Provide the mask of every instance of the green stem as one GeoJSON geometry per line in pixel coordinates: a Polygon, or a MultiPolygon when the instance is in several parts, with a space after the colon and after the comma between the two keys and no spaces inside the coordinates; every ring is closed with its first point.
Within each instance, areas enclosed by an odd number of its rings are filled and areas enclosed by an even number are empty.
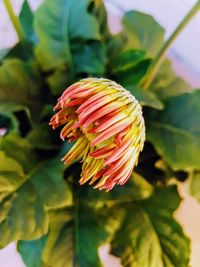
{"type": "Polygon", "coordinates": [[[200,0],[198,0],[198,1],[188,13],[184,18],[180,24],[179,24],[175,30],[171,35],[165,42],[163,46],[155,58],[150,66],[149,70],[148,70],[146,75],[142,81],[141,82],[139,86],[146,90],[149,88],[158,72],[160,67],[162,64],[165,58],[166,53],[169,48],[174,41],[180,33],[191,20],[197,13],[200,9],[200,0]]]}
{"type": "Polygon", "coordinates": [[[4,4],[6,8],[12,23],[14,27],[19,38],[19,40],[23,41],[25,40],[25,36],[24,31],[18,17],[15,14],[11,3],[10,0],[3,0],[4,4]]]}

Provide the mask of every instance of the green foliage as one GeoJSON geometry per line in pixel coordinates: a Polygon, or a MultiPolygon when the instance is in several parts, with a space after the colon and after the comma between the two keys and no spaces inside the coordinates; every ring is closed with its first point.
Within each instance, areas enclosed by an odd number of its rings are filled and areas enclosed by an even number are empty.
{"type": "Polygon", "coordinates": [[[151,16],[135,11],[127,12],[122,19],[123,31],[115,36],[110,33],[107,26],[107,15],[102,0],[83,0],[74,2],[73,0],[44,0],[34,14],[25,0],[19,17],[26,39],[18,42],[13,48],[7,48],[0,52],[0,128],[6,128],[6,134],[0,138],[0,248],[4,247],[12,241],[16,241],[24,262],[29,267],[68,267],[72,266],[89,267],[101,267],[102,263],[98,253],[99,247],[106,243],[111,243],[111,253],[121,258],[122,266],[137,267],[188,267],[190,249],[188,239],[173,217],[174,211],[179,207],[180,199],[176,187],[167,185],[179,180],[178,171],[188,171],[191,175],[191,193],[199,202],[200,130],[199,126],[200,108],[200,90],[192,91],[189,85],[174,73],[168,59],[164,62],[149,91],[140,88],[139,83],[144,77],[150,65],[163,43],[164,30],[151,16]],[[146,124],[148,141],[153,145],[146,143],[134,173],[127,183],[121,187],[115,187],[111,192],[97,191],[86,185],[80,186],[78,182],[80,175],[80,164],[76,163],[65,167],[59,160],[72,146],[68,142],[61,143],[58,130],[52,131],[48,125],[56,99],[68,85],[82,78],[91,76],[111,78],[126,87],[144,107],[143,112],[146,124]]]}
{"type": "Polygon", "coordinates": [[[160,112],[155,112],[149,113],[147,135],[148,140],[152,142],[157,150],[158,150],[159,154],[163,156],[170,166],[175,170],[187,170],[199,168],[200,164],[200,157],[197,155],[200,155],[200,126],[199,122],[200,112],[200,90],[196,90],[190,93],[181,94],[181,95],[169,98],[164,102],[165,106],[164,110],[160,112]]]}
{"type": "Polygon", "coordinates": [[[188,266],[189,254],[183,254],[182,251],[189,251],[189,241],[186,240],[181,228],[175,221],[172,214],[177,208],[180,202],[180,199],[175,187],[170,187],[168,188],[156,190],[154,194],[147,200],[140,202],[135,202],[126,204],[117,208],[126,209],[127,212],[124,217],[121,225],[115,234],[111,243],[112,247],[112,253],[120,257],[123,266],[140,267],[170,267],[177,266],[184,267],[188,266]]]}

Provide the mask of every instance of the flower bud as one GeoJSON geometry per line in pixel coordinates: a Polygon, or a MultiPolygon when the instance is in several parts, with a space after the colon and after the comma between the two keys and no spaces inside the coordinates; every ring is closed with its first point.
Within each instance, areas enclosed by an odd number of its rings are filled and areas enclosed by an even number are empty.
{"type": "Polygon", "coordinates": [[[122,185],[127,181],[131,174],[135,165],[137,165],[139,153],[143,148],[145,137],[145,131],[144,120],[142,114],[142,109],[140,105],[133,95],[117,83],[107,79],[88,78],[80,81],[67,88],[59,99],[54,109],[57,113],[51,118],[50,124],[54,129],[62,125],[63,127],[60,134],[62,140],[68,139],[69,142],[76,141],[74,145],[68,153],[63,157],[62,161],[66,164],[68,164],[75,160],[82,160],[82,171],[80,180],[80,184],[85,184],[88,180],[90,185],[94,185],[94,188],[110,190],[117,184],[122,185]]]}

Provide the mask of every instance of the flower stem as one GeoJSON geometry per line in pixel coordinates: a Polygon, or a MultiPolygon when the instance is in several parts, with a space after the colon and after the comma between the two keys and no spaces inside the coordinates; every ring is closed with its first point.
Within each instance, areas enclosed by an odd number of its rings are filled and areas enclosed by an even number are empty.
{"type": "Polygon", "coordinates": [[[142,81],[141,80],[140,87],[141,87],[146,90],[149,88],[158,72],[160,67],[162,64],[165,58],[166,53],[169,48],[174,41],[180,33],[191,20],[197,13],[200,9],[200,0],[197,1],[197,2],[188,13],[177,27],[173,33],[171,35],[165,42],[163,46],[153,61],[148,70],[146,75],[142,81]]]}
{"type": "Polygon", "coordinates": [[[15,14],[11,3],[10,0],[3,0],[4,4],[9,15],[11,21],[15,29],[18,36],[19,40],[23,41],[25,40],[25,36],[24,31],[18,17],[15,14]]]}

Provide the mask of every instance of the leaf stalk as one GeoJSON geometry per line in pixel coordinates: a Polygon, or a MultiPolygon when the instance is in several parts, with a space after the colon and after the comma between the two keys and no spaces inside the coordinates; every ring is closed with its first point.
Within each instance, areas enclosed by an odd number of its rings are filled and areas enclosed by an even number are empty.
{"type": "Polygon", "coordinates": [[[142,88],[146,90],[148,90],[155,78],[161,66],[164,61],[166,53],[172,44],[179,35],[181,31],[185,28],[191,20],[198,12],[200,9],[200,0],[197,1],[197,2],[191,9],[174,31],[168,39],[167,39],[150,66],[144,78],[139,85],[142,88]]]}
{"type": "Polygon", "coordinates": [[[11,3],[10,0],[3,0],[5,6],[11,21],[20,41],[24,41],[25,39],[25,34],[22,26],[19,19],[15,14],[11,3]]]}

